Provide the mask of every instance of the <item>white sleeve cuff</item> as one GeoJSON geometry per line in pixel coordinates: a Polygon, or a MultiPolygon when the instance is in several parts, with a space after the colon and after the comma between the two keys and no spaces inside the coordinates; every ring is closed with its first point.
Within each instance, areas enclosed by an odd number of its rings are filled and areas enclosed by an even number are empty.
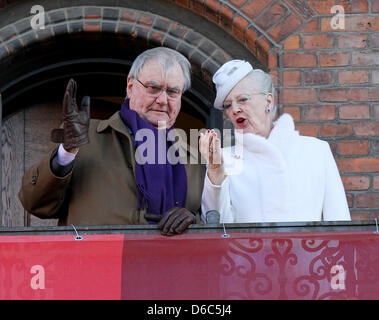
{"type": "Polygon", "coordinates": [[[72,153],[65,150],[62,144],[60,144],[58,150],[57,156],[57,160],[58,164],[62,166],[66,166],[70,164],[75,159],[77,152],[76,153],[72,153]]]}

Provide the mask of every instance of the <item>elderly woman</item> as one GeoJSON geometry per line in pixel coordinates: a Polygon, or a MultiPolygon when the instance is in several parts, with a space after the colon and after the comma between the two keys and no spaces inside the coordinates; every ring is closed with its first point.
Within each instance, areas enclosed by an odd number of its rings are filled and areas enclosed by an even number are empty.
{"type": "Polygon", "coordinates": [[[220,214],[220,222],[228,223],[337,220],[351,220],[344,190],[339,173],[328,143],[313,137],[302,136],[296,131],[292,117],[288,113],[278,117],[274,97],[274,89],[270,76],[261,70],[255,69],[247,62],[239,60],[233,60],[224,64],[215,74],[213,78],[217,93],[213,107],[225,111],[235,130],[236,146],[221,148],[219,139],[213,129],[200,136],[200,152],[208,163],[202,198],[202,220],[207,218],[203,215],[210,210],[218,210],[220,214]]]}

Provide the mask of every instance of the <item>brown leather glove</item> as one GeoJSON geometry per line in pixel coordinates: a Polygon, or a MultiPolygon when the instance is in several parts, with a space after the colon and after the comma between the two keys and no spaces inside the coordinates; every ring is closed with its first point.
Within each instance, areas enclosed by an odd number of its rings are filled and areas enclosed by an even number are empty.
{"type": "Polygon", "coordinates": [[[90,97],[86,96],[83,98],[79,109],[76,101],[77,85],[73,79],[70,79],[67,86],[63,102],[63,129],[53,129],[51,133],[51,141],[57,143],[63,143],[63,147],[68,151],[72,149],[76,148],[89,142],[88,132],[90,117],[89,113],[90,107],[90,97]]]}
{"type": "Polygon", "coordinates": [[[161,229],[161,234],[164,235],[171,236],[175,234],[180,234],[186,230],[191,224],[194,224],[199,222],[195,214],[188,210],[184,208],[178,207],[174,207],[167,211],[163,216],[161,220],[158,225],[158,228],[161,229]]]}

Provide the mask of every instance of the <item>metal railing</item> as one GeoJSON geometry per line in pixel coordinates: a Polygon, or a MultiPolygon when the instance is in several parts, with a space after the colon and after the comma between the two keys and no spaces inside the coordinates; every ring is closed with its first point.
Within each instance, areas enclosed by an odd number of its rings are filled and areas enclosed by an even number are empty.
{"type": "MultiPolygon", "coordinates": [[[[363,221],[339,221],[317,222],[297,222],[263,223],[246,223],[220,224],[196,224],[189,227],[184,233],[257,233],[280,232],[326,232],[349,231],[369,231],[378,232],[377,224],[375,220],[365,220],[363,221]]],[[[0,228],[0,235],[40,235],[63,234],[74,234],[76,230],[80,235],[91,234],[159,234],[160,231],[156,225],[102,225],[98,226],[70,226],[29,227],[0,228]]]]}

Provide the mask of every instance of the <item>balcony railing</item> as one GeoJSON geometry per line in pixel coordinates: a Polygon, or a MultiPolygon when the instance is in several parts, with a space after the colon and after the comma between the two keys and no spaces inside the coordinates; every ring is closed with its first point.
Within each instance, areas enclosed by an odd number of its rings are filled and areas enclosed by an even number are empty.
{"type": "Polygon", "coordinates": [[[156,226],[84,226],[5,228],[0,229],[0,299],[184,299],[199,300],[242,299],[246,300],[261,299],[379,299],[379,236],[376,221],[353,221],[346,222],[266,223],[193,225],[184,234],[171,237],[162,236],[156,226]]]}

